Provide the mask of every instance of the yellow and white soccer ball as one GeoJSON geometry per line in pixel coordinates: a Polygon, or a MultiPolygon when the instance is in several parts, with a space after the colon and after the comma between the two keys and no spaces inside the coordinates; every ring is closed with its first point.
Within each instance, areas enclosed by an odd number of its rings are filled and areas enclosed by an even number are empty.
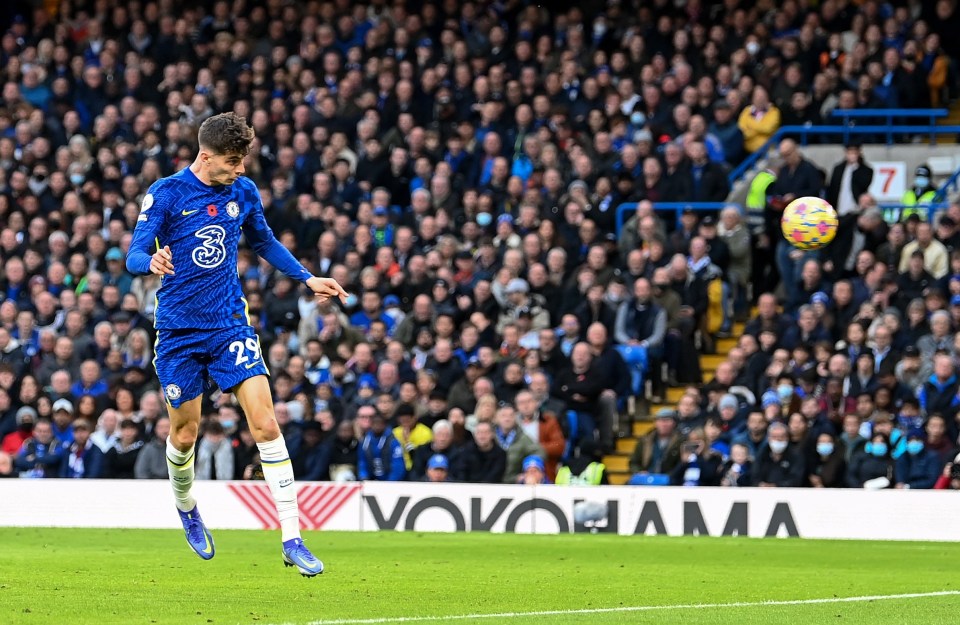
{"type": "Polygon", "coordinates": [[[794,246],[802,250],[816,250],[828,245],[836,235],[838,224],[838,217],[834,208],[824,199],[817,197],[802,197],[794,200],[787,205],[782,214],[781,223],[782,232],[786,240],[794,246]]]}

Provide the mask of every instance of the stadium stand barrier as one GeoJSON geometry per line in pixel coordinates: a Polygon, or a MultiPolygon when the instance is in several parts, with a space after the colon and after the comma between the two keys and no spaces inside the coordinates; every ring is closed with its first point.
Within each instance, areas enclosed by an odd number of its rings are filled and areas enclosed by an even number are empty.
{"type": "MultiPolygon", "coordinates": [[[[302,526],[306,529],[365,531],[475,531],[550,534],[578,532],[591,533],[690,535],[859,539],[960,541],[960,526],[952,521],[952,508],[944,503],[945,495],[939,491],[891,490],[880,492],[850,489],[728,489],[667,487],[649,488],[606,486],[602,487],[392,483],[381,482],[341,483],[298,483],[302,526]]],[[[119,528],[176,528],[180,525],[172,506],[157,504],[169,496],[166,481],[118,480],[10,480],[0,485],[0,500],[32,502],[30,506],[0,506],[0,526],[114,527],[119,528]]],[[[201,481],[195,485],[196,495],[204,501],[206,522],[212,529],[274,529],[279,526],[265,483],[201,481]]]]}
{"type": "Polygon", "coordinates": [[[936,119],[948,117],[948,111],[943,109],[861,109],[860,110],[834,111],[834,116],[839,117],[847,123],[840,125],[782,126],[757,150],[751,154],[728,174],[728,179],[731,185],[745,177],[782,140],[789,137],[797,139],[801,145],[807,145],[812,138],[839,138],[835,140],[846,144],[852,137],[873,139],[869,142],[885,143],[888,147],[894,145],[897,137],[908,135],[927,136],[931,144],[935,146],[937,137],[960,134],[960,126],[952,125],[937,125],[936,119]],[[928,119],[929,124],[903,124],[898,120],[924,118],[928,119]],[[866,125],[858,125],[852,120],[864,120],[866,125]],[[883,140],[877,141],[880,136],[883,140]]]}
{"type": "Polygon", "coordinates": [[[945,202],[940,202],[919,204],[912,206],[907,206],[897,202],[888,203],[881,202],[876,205],[883,211],[892,210],[899,212],[906,208],[912,208],[919,209],[926,212],[932,223],[936,223],[937,215],[949,208],[950,204],[945,202]]]}
{"type": "Polygon", "coordinates": [[[960,191],[960,167],[958,167],[944,183],[940,187],[934,197],[934,201],[944,206],[948,206],[948,204],[943,204],[944,201],[948,199],[948,194],[960,191]]]}

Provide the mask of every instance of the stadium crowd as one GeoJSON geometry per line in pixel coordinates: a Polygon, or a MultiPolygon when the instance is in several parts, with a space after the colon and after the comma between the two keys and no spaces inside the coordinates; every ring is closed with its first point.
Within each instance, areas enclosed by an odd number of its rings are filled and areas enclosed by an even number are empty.
{"type": "MultiPolygon", "coordinates": [[[[131,276],[123,263],[146,187],[192,162],[199,122],[231,109],[249,120],[258,136],[245,164],[277,237],[314,273],[334,277],[355,294],[345,306],[317,303],[300,287],[242,249],[238,268],[270,370],[277,414],[299,479],[605,483],[601,461],[649,403],[661,403],[668,385],[686,388],[676,408],[661,411],[629,460],[635,483],[743,486],[958,488],[960,469],[951,468],[959,430],[960,204],[933,221],[920,210],[885,216],[866,192],[872,172],[854,143],[831,172],[822,171],[788,138],[779,145],[780,166],[763,173],[751,211],[657,213],[658,202],[725,201],[730,167],[763,146],[781,125],[819,124],[835,109],[943,106],[956,95],[957,2],[739,1],[531,3],[520,1],[289,1],[67,0],[6,3],[0,60],[0,477],[164,478],[165,402],[151,366],[156,276],[131,276]],[[777,214],[792,197],[824,194],[841,214],[839,241],[821,254],[796,251],[780,238],[777,214]],[[757,312],[712,379],[703,385],[699,362],[756,304],[757,312]],[[616,207],[634,201],[637,211],[619,228],[616,207]]],[[[258,479],[257,448],[231,395],[212,390],[206,399],[196,467],[199,479],[258,479]]],[[[932,188],[929,171],[916,171],[915,202],[932,188]]]]}

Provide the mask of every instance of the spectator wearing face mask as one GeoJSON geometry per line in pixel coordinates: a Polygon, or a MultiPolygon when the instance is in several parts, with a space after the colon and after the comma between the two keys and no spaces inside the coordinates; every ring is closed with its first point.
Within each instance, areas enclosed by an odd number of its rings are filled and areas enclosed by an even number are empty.
{"type": "Polygon", "coordinates": [[[942,466],[941,458],[937,452],[927,447],[926,442],[926,432],[921,428],[913,428],[907,434],[906,452],[896,460],[896,472],[897,482],[895,487],[899,489],[928,489],[933,488],[941,472],[942,466]]]}
{"type": "Polygon", "coordinates": [[[15,414],[16,429],[5,436],[0,445],[0,450],[14,456],[31,437],[38,416],[36,410],[29,406],[22,406],[15,414]]]}
{"type": "Polygon", "coordinates": [[[809,468],[808,479],[809,485],[815,488],[831,488],[844,487],[846,483],[846,470],[845,449],[843,443],[838,441],[834,435],[824,431],[817,438],[814,457],[809,468]]]}
{"type": "Polygon", "coordinates": [[[768,443],[760,452],[753,467],[752,473],[753,485],[761,487],[801,487],[805,473],[805,462],[799,449],[790,443],[787,426],[779,422],[775,422],[768,427],[768,443]]]}
{"type": "MultiPolygon", "coordinates": [[[[928,205],[932,203],[936,195],[937,190],[932,181],[931,168],[926,164],[916,167],[914,181],[910,188],[906,190],[901,200],[903,208],[897,219],[888,219],[888,221],[905,221],[910,215],[915,214],[919,215],[923,221],[927,221],[929,213],[928,205]]],[[[893,217],[888,213],[885,218],[893,217]]]]}
{"type": "Polygon", "coordinates": [[[888,488],[894,484],[895,472],[895,464],[890,452],[889,438],[885,433],[875,432],[871,435],[869,442],[859,451],[854,453],[848,468],[847,477],[847,487],[856,488],[880,489],[888,488]]]}

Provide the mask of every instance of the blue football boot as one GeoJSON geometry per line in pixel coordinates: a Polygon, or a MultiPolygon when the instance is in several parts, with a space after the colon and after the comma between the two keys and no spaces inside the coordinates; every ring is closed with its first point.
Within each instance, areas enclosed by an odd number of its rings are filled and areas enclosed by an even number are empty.
{"type": "Polygon", "coordinates": [[[282,542],[282,555],[285,566],[290,567],[296,567],[303,577],[312,577],[322,573],[324,569],[322,562],[312,554],[306,546],[301,538],[296,538],[282,542]]]}
{"type": "Polygon", "coordinates": [[[214,543],[211,535],[205,526],[199,514],[196,505],[191,511],[185,512],[178,510],[183,526],[188,543],[198,556],[205,560],[211,559],[214,555],[214,543]]]}

